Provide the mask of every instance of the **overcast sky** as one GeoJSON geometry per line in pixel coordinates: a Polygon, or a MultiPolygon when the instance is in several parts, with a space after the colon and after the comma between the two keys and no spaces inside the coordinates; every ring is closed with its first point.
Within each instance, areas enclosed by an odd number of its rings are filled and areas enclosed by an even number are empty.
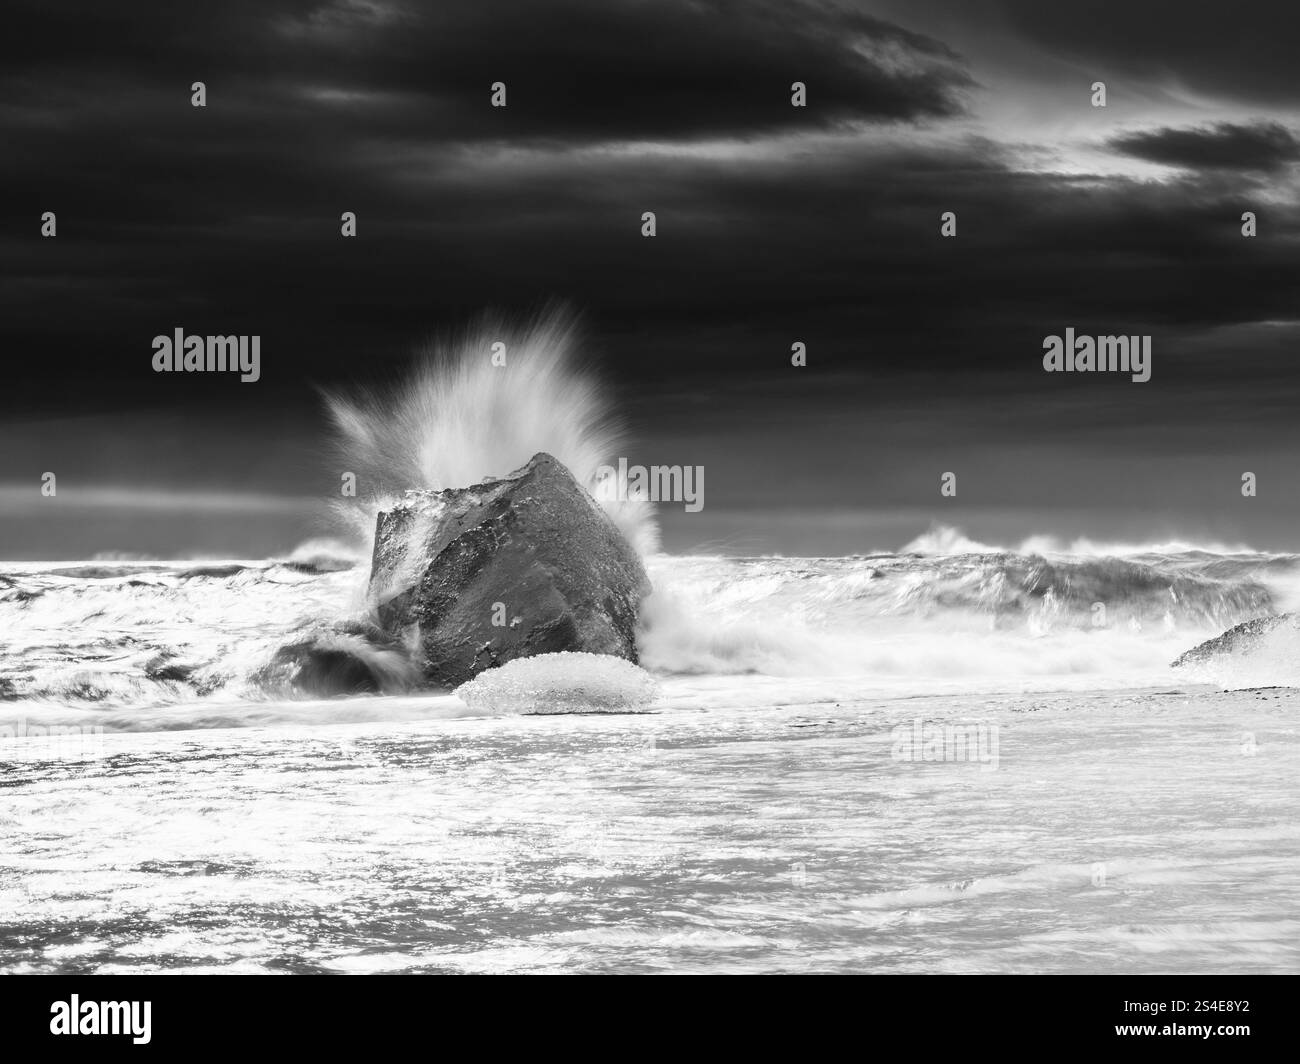
{"type": "Polygon", "coordinates": [[[7,369],[0,406],[0,557],[76,557],[102,551],[249,556],[282,551],[321,529],[312,515],[338,484],[316,386],[388,380],[432,333],[462,328],[485,310],[524,315],[557,296],[584,314],[587,349],[632,422],[631,461],[705,466],[705,510],[662,507],[667,547],[676,551],[842,553],[898,548],[935,521],[961,525],[976,539],[1015,543],[1032,534],[1126,540],[1184,538],[1300,550],[1296,350],[1300,272],[1300,80],[1294,73],[1300,18],[1293,4],[890,0],[850,3],[569,0],[307,3],[12,3],[8,4],[0,49],[0,321],[7,369]],[[174,330],[262,336],[262,380],[151,372],[152,337],[174,330]],[[1041,341],[1072,326],[1081,334],[1150,334],[1153,378],[1044,373],[1041,341]],[[59,474],[59,498],[40,498],[43,471],[59,474]],[[339,236],[342,211],[357,212],[358,238],[339,236]],[[57,212],[58,237],[40,237],[41,212],[57,212]],[[1258,498],[1241,498],[1241,472],[1258,474],[1258,498]],[[508,107],[489,107],[492,82],[507,83],[508,107]],[[957,498],[939,497],[942,472],[957,473],[957,498]],[[807,108],[790,106],[791,82],[807,83],[807,108]],[[792,342],[807,343],[808,367],[789,365],[792,342]],[[957,237],[939,236],[942,212],[957,213],[957,237]],[[657,212],[658,236],[640,237],[645,210],[657,212]],[[1258,237],[1240,235],[1245,210],[1258,214],[1258,237]],[[190,106],[193,81],[206,82],[207,107],[190,106]],[[1106,82],[1107,107],[1091,106],[1093,82],[1106,82]]]}

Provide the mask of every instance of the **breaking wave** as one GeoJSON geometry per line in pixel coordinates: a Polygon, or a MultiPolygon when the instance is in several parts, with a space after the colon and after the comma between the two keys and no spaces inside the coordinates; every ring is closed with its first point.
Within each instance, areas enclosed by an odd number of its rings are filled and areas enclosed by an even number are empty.
{"type": "Polygon", "coordinates": [[[993,546],[968,538],[962,530],[948,526],[936,524],[902,548],[900,553],[912,553],[932,556],[977,553],[997,553],[1096,557],[1167,556],[1186,554],[1201,554],[1258,556],[1259,552],[1246,545],[1228,545],[1217,542],[1197,542],[1178,540],[1138,543],[1094,540],[1087,537],[1078,537],[1068,542],[1060,537],[1047,535],[1035,535],[1028,537],[1015,546],[993,546]]]}
{"type": "MultiPolygon", "coordinates": [[[[862,697],[875,691],[1016,690],[1161,684],[1199,679],[1235,684],[1300,682],[1292,628],[1280,629],[1260,654],[1239,654],[1192,671],[1172,672],[1169,664],[1183,652],[1243,621],[1295,608],[1300,559],[1292,555],[1194,551],[1121,557],[1048,555],[982,550],[931,554],[909,552],[826,559],[652,556],[647,563],[655,590],[645,604],[638,638],[642,666],[661,678],[762,676],[824,679],[837,697],[862,697]]],[[[204,718],[223,719],[220,707],[364,696],[398,701],[421,693],[408,646],[374,627],[354,592],[369,563],[339,543],[313,542],[277,561],[171,562],[112,560],[61,564],[13,564],[0,571],[0,723],[75,705],[99,711],[202,704],[204,718]]]]}
{"type": "Polygon", "coordinates": [[[1220,556],[1202,552],[1122,557],[1021,554],[988,547],[965,551],[970,542],[954,530],[943,542],[955,550],[927,555],[911,552],[851,558],[803,559],[656,558],[649,570],[657,589],[646,605],[641,643],[645,665],[660,672],[694,674],[747,672],[780,675],[856,675],[926,689],[942,686],[1073,684],[1116,686],[1171,682],[1170,662],[1187,648],[1249,618],[1270,615],[1294,601],[1300,558],[1280,555],[1220,556]]]}

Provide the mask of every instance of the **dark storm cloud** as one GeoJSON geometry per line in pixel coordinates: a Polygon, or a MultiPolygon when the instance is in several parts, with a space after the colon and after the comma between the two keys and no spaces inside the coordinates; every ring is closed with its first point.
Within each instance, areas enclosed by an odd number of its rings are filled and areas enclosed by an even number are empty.
{"type": "MultiPolygon", "coordinates": [[[[72,366],[89,395],[167,393],[177,382],[148,378],[115,384],[145,338],[179,325],[272,335],[282,372],[269,368],[267,391],[309,371],[329,375],[358,357],[389,359],[438,322],[461,321],[486,306],[532,306],[556,293],[598,305],[634,267],[605,270],[584,290],[592,259],[561,263],[560,248],[619,258],[636,245],[621,239],[657,193],[628,165],[612,174],[580,151],[647,137],[687,143],[709,135],[750,138],[786,127],[804,132],[854,123],[890,126],[954,114],[970,81],[955,53],[941,43],[851,10],[826,5],[595,2],[484,4],[477,1],[431,5],[246,3],[216,5],[31,3],[10,7],[0,42],[0,175],[7,193],[0,204],[0,308],[13,349],[57,352],[21,383],[36,394],[0,399],[27,408],[54,400],[39,382],[72,366]],[[45,209],[59,214],[58,241],[35,241],[35,221],[45,209]],[[338,236],[339,213],[358,213],[363,239],[347,245],[338,236]],[[489,108],[489,84],[506,80],[511,104],[503,111],[489,108]],[[809,82],[809,107],[789,106],[792,80],[809,82]],[[208,84],[208,108],[189,106],[193,80],[208,84]],[[626,197],[584,175],[596,172],[627,184],[626,197]],[[309,337],[325,307],[332,327],[309,337]]],[[[650,167],[680,199],[671,165],[650,167]]]]}
{"type": "MultiPolygon", "coordinates": [[[[1037,336],[1067,323],[1188,329],[1288,317],[1297,274],[1294,212],[1266,211],[1267,240],[1242,241],[1237,230],[1243,188],[1207,173],[1161,184],[1024,171],[1009,150],[988,139],[907,141],[888,122],[873,133],[828,135],[838,119],[926,118],[951,113],[967,78],[949,46],[847,8],[780,4],[611,4],[572,0],[557,4],[395,6],[265,4],[85,8],[77,33],[55,32],[51,19],[75,11],[68,5],[29,6],[0,45],[12,94],[6,118],[0,308],[17,349],[64,348],[34,373],[63,377],[70,364],[100,402],[154,334],[175,328],[265,335],[271,352],[259,394],[391,363],[434,326],[464,321],[488,306],[520,311],[559,295],[586,309],[596,331],[629,352],[654,352],[645,364],[626,354],[617,374],[729,373],[795,326],[817,337],[821,363],[896,373],[911,367],[1018,371],[1037,336]],[[506,113],[487,107],[487,84],[498,76],[511,85],[506,113]],[[58,241],[35,240],[37,213],[58,210],[58,241]],[[789,108],[788,83],[805,78],[817,107],[789,108]],[[340,211],[358,212],[361,238],[339,239],[340,211]],[[188,83],[208,81],[209,107],[190,108],[188,83]],[[959,239],[939,238],[939,214],[958,212],[959,239]],[[677,139],[683,151],[627,144],[657,134],[677,139]],[[642,211],[659,213],[659,238],[639,238],[642,211]],[[709,132],[734,138],[739,147],[693,141],[709,132]],[[770,108],[758,86],[773,85],[770,108]]],[[[1260,164],[1288,150],[1268,125],[1213,130],[1201,158],[1221,149],[1260,164]]],[[[144,373],[119,387],[130,394],[190,395],[192,383],[144,373]]],[[[1129,152],[1194,150],[1163,130],[1124,141],[1129,152]]],[[[215,382],[201,393],[226,395],[236,382],[215,382]]]]}
{"type": "MultiPolygon", "coordinates": [[[[148,339],[171,328],[264,335],[269,358],[256,395],[279,398],[308,381],[382,373],[434,327],[462,323],[489,306],[517,313],[558,295],[584,309],[618,376],[661,385],[783,363],[792,331],[815,346],[819,367],[856,369],[863,388],[884,374],[967,372],[1029,384],[1042,336],[1065,326],[1184,335],[1196,330],[1290,317],[1299,274],[1295,212],[1276,204],[1260,208],[1266,239],[1241,239],[1242,195],[1267,190],[1265,171],[1245,184],[1209,167],[1164,183],[1024,170],[1011,149],[989,140],[817,135],[818,124],[765,141],[727,108],[680,116],[682,137],[728,119],[741,144],[645,150],[622,143],[674,111],[643,103],[650,125],[609,123],[614,143],[594,139],[593,110],[574,118],[567,103],[538,128],[587,132],[571,143],[522,138],[451,143],[436,130],[467,128],[489,113],[478,80],[470,97],[421,112],[409,101],[460,78],[439,70],[449,45],[426,25],[391,9],[234,6],[190,20],[162,6],[150,31],[94,6],[84,36],[44,50],[7,43],[18,77],[45,88],[8,115],[1,306],[11,347],[59,354],[35,361],[29,381],[77,379],[89,404],[154,394],[179,402],[247,394],[236,381],[196,383],[147,373],[148,339]],[[403,62],[427,51],[432,79],[397,92],[403,62]],[[190,109],[186,67],[209,71],[210,107],[190,109]],[[36,239],[36,214],[58,209],[59,239],[36,239]],[[341,210],[358,212],[361,238],[339,239],[341,210]],[[657,240],[639,238],[643,210],[659,213],[657,240]],[[939,237],[939,214],[957,212],[959,238],[939,237]]],[[[744,6],[712,38],[719,70],[802,47],[856,25],[914,50],[895,53],[888,69],[905,73],[913,52],[947,57],[949,49],[833,7],[787,34],[780,8],[744,6]],[[754,43],[761,26],[773,34],[763,50],[754,43]]],[[[590,61],[659,64],[668,97],[691,86],[692,48],[681,71],[672,55],[613,46],[649,34],[643,7],[583,7],[590,61]]],[[[479,56],[510,54],[475,7],[437,9],[445,37],[478,41],[479,56]]],[[[1283,150],[1267,125],[1213,132],[1214,144],[1233,139],[1283,150]]],[[[1163,131],[1127,142],[1129,150],[1192,150],[1163,131]]],[[[666,6],[663,21],[677,36],[699,8],[666,6]]],[[[536,54],[569,46],[535,27],[536,54]]],[[[573,84],[561,63],[548,91],[573,84]]]]}
{"type": "MultiPolygon", "coordinates": [[[[1145,83],[1173,83],[1204,94],[1259,103],[1292,104],[1300,100],[1300,81],[1295,74],[1296,45],[1300,38],[1300,7],[1275,0],[1238,0],[1230,5],[1187,2],[1183,0],[1094,0],[1088,3],[1046,3],[1041,0],[992,0],[1009,16],[1014,30],[1056,54],[1096,66],[1097,72],[1122,71],[1145,83]]],[[[1124,84],[1110,84],[1112,94],[1125,92],[1124,84]]]]}
{"type": "Polygon", "coordinates": [[[436,4],[364,2],[322,4],[114,5],[53,4],[41,1],[11,11],[0,54],[9,88],[23,90],[30,104],[62,116],[91,99],[116,110],[128,128],[144,107],[171,114],[193,79],[207,82],[216,106],[290,113],[296,123],[329,124],[331,132],[468,140],[510,138],[593,139],[684,138],[861,121],[916,121],[958,114],[971,80],[956,53],[940,42],[849,8],[814,3],[711,0],[560,0],[546,3],[445,0],[436,4]],[[508,108],[489,108],[490,85],[498,80],[508,84],[508,108]],[[797,80],[810,85],[807,108],[790,107],[790,85],[797,80]]]}
{"type": "MultiPolygon", "coordinates": [[[[0,482],[26,485],[52,467],[72,486],[136,484],[305,496],[331,492],[316,383],[369,383],[392,376],[431,330],[458,328],[489,307],[514,315],[560,296],[586,314],[588,345],[629,414],[645,460],[707,464],[712,506],[931,506],[936,475],[959,455],[979,498],[1039,492],[1072,453],[1116,461],[1202,445],[1229,448],[1243,469],[1289,433],[1300,380],[1291,370],[1295,290],[1300,280],[1300,222],[1280,162],[1291,149],[1258,123],[1129,134],[1102,174],[1085,172],[1097,135],[1075,143],[1054,118],[1012,129],[959,112],[981,106],[959,39],[944,43],[854,10],[828,5],[564,2],[508,5],[153,4],[11,5],[0,45],[0,319],[7,359],[0,482]],[[1153,333],[1157,350],[1151,384],[1043,374],[1041,339],[1070,325],[1084,333],[1153,333]],[[151,372],[150,338],[177,326],[192,332],[262,335],[262,380],[151,372]],[[1179,167],[1158,181],[1123,175],[1124,155],[1149,159],[1155,151],[1179,167]],[[488,108],[490,81],[509,83],[510,108],[488,108]],[[810,107],[789,107],[790,81],[808,81],[810,107]],[[42,210],[58,211],[58,239],[38,237],[42,210]],[[789,367],[791,341],[808,343],[808,370],[789,367]],[[209,107],[189,107],[191,81],[208,83],[209,107]],[[1239,216],[1257,210],[1261,235],[1244,240],[1239,216]],[[340,237],[341,211],[358,213],[359,237],[340,237]],[[939,236],[942,212],[957,213],[958,237],[939,236]],[[639,236],[645,210],[658,213],[657,238],[639,236]],[[1031,451],[1024,475],[1001,475],[1031,451]]],[[[1080,42],[1148,79],[1201,71],[1188,43],[1103,46],[1098,28],[1031,11],[1037,38],[1063,50],[1080,42]]],[[[1025,44],[1000,27],[995,56],[1025,44]]],[[[1163,482],[1139,475],[1130,490],[1138,498],[1163,482]]],[[[1173,120],[1126,113],[1137,128],[1173,120]]],[[[1256,74],[1230,56],[1245,86],[1256,74]]]]}
{"type": "MultiPolygon", "coordinates": [[[[558,295],[586,311],[594,332],[606,339],[614,375],[660,382],[782,367],[791,337],[814,345],[819,366],[855,368],[864,391],[881,375],[959,372],[1013,377],[1012,387],[1036,386],[1040,338],[1068,325],[1099,333],[1161,331],[1166,341],[1202,328],[1293,318],[1300,240],[1294,210],[1260,207],[1266,238],[1245,241],[1240,234],[1243,187],[1236,181],[1197,174],[1164,183],[1022,171],[1000,147],[978,139],[924,149],[842,139],[736,159],[627,152],[535,153],[504,150],[398,159],[392,168],[339,173],[324,165],[315,183],[302,169],[218,168],[187,183],[170,172],[155,186],[144,166],[87,187],[72,181],[45,202],[63,202],[59,241],[9,240],[0,247],[0,263],[17,276],[4,295],[7,331],[48,347],[66,328],[84,332],[69,358],[84,372],[133,366],[128,393],[154,388],[174,397],[240,391],[236,381],[206,385],[147,373],[148,338],[182,324],[191,330],[263,334],[269,353],[258,396],[314,380],[381,372],[435,326],[462,322],[490,306],[517,313],[558,295]],[[352,242],[338,237],[338,208],[358,210],[362,237],[352,242]],[[641,211],[658,214],[659,234],[652,242],[639,237],[641,211]],[[957,213],[959,238],[940,238],[939,215],[957,213]]],[[[66,358],[32,367],[64,378],[66,358]]],[[[87,390],[100,403],[116,388],[87,390]]]]}
{"type": "Polygon", "coordinates": [[[1280,170],[1300,160],[1300,139],[1283,125],[1275,122],[1258,122],[1250,124],[1223,123],[1197,128],[1164,128],[1127,134],[1113,138],[1109,144],[1114,150],[1149,161],[1182,168],[1267,172],[1280,170]]]}

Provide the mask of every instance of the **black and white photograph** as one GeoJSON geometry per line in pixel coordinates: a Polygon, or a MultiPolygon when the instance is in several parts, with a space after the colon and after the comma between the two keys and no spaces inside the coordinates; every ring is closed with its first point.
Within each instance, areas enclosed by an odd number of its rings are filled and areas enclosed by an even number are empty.
{"type": "MultiPolygon", "coordinates": [[[[23,1022],[53,1043],[148,1045],[166,1010],[123,976],[667,975],[1081,976],[1155,980],[1085,1019],[1111,1044],[1166,1039],[1250,1043],[1267,1022],[1231,980],[1300,972],[1300,13],[1280,0],[1211,4],[1132,0],[279,0],[193,3],[9,0],[0,35],[0,972],[53,988],[23,1022]],[[1159,979],[1207,977],[1194,994],[1159,979]]],[[[202,1042],[173,1015],[168,1050],[202,1042]]],[[[215,984],[237,997],[270,993],[248,978],[215,984]]]]}

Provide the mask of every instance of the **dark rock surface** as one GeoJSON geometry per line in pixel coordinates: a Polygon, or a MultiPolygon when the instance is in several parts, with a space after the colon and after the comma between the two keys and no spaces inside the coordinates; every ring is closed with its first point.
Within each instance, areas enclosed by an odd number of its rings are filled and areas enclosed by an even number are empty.
{"type": "Polygon", "coordinates": [[[280,693],[286,697],[305,696],[320,698],[369,694],[401,694],[411,686],[410,665],[403,650],[391,636],[366,621],[354,620],[299,634],[299,638],[279,648],[266,666],[254,674],[254,680],[264,690],[280,693]]]}
{"type": "Polygon", "coordinates": [[[320,646],[308,640],[281,648],[275,656],[268,671],[283,670],[289,687],[295,692],[315,697],[327,697],[379,693],[382,689],[381,680],[363,658],[343,648],[320,646]]]}
{"type": "Polygon", "coordinates": [[[1248,652],[1257,644],[1262,637],[1280,627],[1287,626],[1300,630],[1300,614],[1283,614],[1256,618],[1239,624],[1220,635],[1202,643],[1184,653],[1172,663],[1173,667],[1206,661],[1221,655],[1248,652]]]}
{"type": "Polygon", "coordinates": [[[369,587],[384,630],[410,636],[424,680],[442,686],[455,686],[488,669],[520,657],[566,651],[613,655],[636,662],[635,630],[640,602],[650,587],[638,555],[600,507],[558,460],[541,452],[509,476],[460,489],[407,491],[401,503],[378,516],[369,587]]]}
{"type": "Polygon", "coordinates": [[[165,651],[156,655],[145,664],[145,675],[147,679],[157,682],[172,681],[187,682],[197,666],[193,663],[188,663],[175,660],[176,656],[174,652],[165,651]]]}

